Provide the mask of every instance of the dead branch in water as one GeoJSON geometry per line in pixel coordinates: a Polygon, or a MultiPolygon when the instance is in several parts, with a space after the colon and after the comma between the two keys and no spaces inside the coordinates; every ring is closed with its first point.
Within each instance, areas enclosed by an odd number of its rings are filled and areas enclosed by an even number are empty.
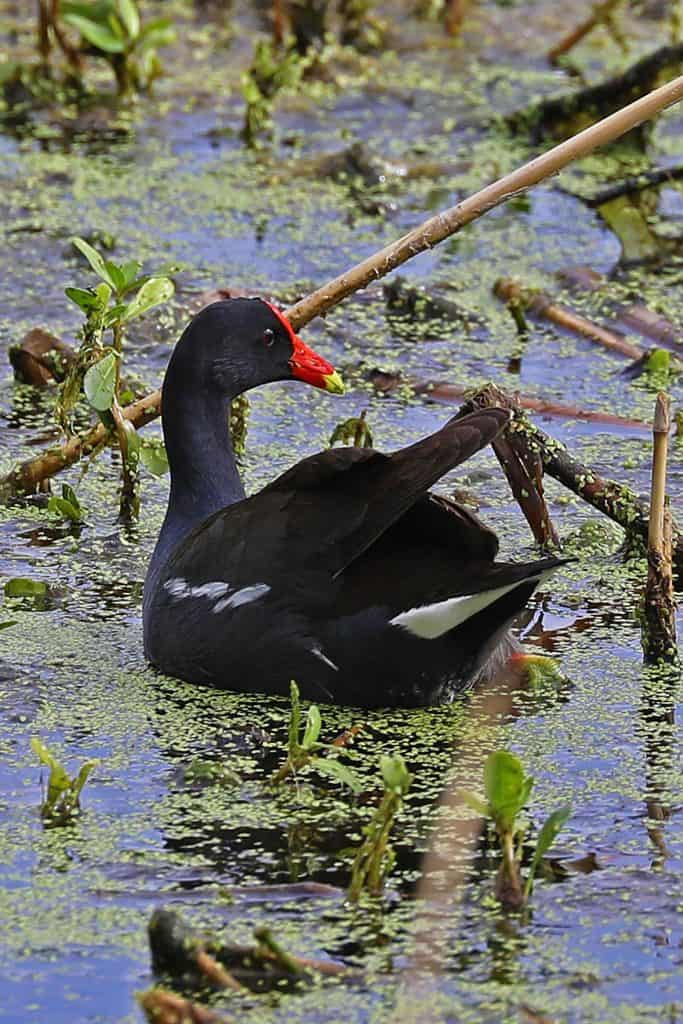
{"type": "Polygon", "coordinates": [[[653,664],[660,662],[674,664],[678,662],[676,635],[676,615],[672,571],[672,522],[666,494],[668,439],[670,427],[670,402],[668,396],[661,392],[657,396],[653,426],[653,453],[650,512],[648,538],[648,574],[643,606],[642,625],[642,644],[646,663],[653,664]]]}
{"type": "MultiPolygon", "coordinates": [[[[395,242],[385,247],[287,309],[285,314],[296,331],[316,317],[324,314],[351,294],[389,273],[414,256],[436,245],[488,211],[555,174],[572,162],[617,138],[683,98],[683,75],[670,82],[586,129],[482,189],[464,201],[430,218],[395,242]]],[[[0,500],[35,490],[40,483],[108,441],[111,435],[104,425],[99,424],[82,435],[72,438],[58,449],[48,451],[15,467],[0,482],[0,500]]],[[[161,391],[156,391],[122,410],[122,414],[137,428],[160,415],[161,391]]]]}
{"type": "MultiPolygon", "coordinates": [[[[565,446],[536,427],[517,409],[507,430],[522,433],[529,449],[538,453],[545,471],[596,509],[610,518],[628,532],[639,537],[647,545],[649,530],[650,510],[647,504],[634,494],[628,487],[603,478],[593,469],[572,456],[565,446]]],[[[515,410],[515,400],[493,384],[489,384],[474,395],[461,408],[462,413],[485,407],[501,407],[515,410]]],[[[672,561],[677,573],[683,577],[683,532],[672,518],[672,561]]]]}
{"type": "Polygon", "coordinates": [[[494,292],[499,299],[506,302],[516,301],[521,304],[522,308],[571,332],[635,360],[643,358],[646,354],[640,347],[629,342],[623,337],[556,303],[546,294],[536,290],[523,288],[520,284],[509,278],[498,279],[494,287],[494,292]]]}
{"type": "MultiPolygon", "coordinates": [[[[649,425],[640,420],[598,410],[589,410],[569,404],[562,403],[540,397],[515,393],[514,399],[519,408],[548,416],[616,426],[624,428],[646,429],[649,425]]],[[[379,392],[388,393],[403,385],[408,388],[415,394],[424,395],[436,401],[449,402],[466,397],[472,389],[454,383],[437,381],[424,381],[408,377],[404,377],[400,374],[373,369],[368,375],[368,379],[379,392]]]]}
{"type": "MultiPolygon", "coordinates": [[[[626,306],[616,305],[610,308],[617,321],[630,330],[673,350],[683,353],[683,341],[680,337],[680,330],[664,316],[653,312],[639,302],[626,306]]],[[[608,279],[590,268],[580,266],[562,271],[559,275],[560,280],[570,287],[586,291],[598,291],[608,279]]]]}

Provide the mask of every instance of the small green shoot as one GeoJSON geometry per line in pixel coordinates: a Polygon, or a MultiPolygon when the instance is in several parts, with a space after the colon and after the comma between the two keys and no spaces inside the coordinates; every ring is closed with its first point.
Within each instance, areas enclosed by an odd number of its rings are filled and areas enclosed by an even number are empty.
{"type": "Polygon", "coordinates": [[[136,0],[60,0],[57,19],[78,32],[81,38],[81,52],[95,54],[108,62],[115,76],[119,94],[147,89],[162,70],[157,51],[175,40],[175,32],[169,19],[161,17],[143,23],[136,0]]]}
{"type": "Polygon", "coordinates": [[[31,739],[31,746],[41,763],[49,769],[49,776],[41,807],[41,815],[46,825],[53,826],[68,824],[74,820],[80,809],[80,795],[91,773],[97,764],[97,760],[86,761],[74,777],[70,777],[60,761],[58,761],[39,738],[35,737],[31,739]]]}
{"type": "Polygon", "coordinates": [[[305,767],[312,766],[318,773],[326,775],[357,793],[362,789],[361,781],[353,771],[335,757],[321,756],[323,750],[341,750],[339,746],[334,744],[328,745],[318,742],[322,726],[322,719],[317,705],[310,705],[304,722],[302,724],[299,690],[295,682],[291,680],[290,687],[291,710],[288,734],[288,747],[287,758],[272,778],[273,784],[279,784],[291,775],[295,775],[305,767]]]}
{"type": "Polygon", "coordinates": [[[303,66],[302,59],[294,48],[281,55],[270,41],[260,40],[256,46],[251,65],[248,70],[242,77],[242,90],[246,105],[242,136],[247,145],[254,148],[259,146],[261,137],[272,133],[272,109],[275,97],[282,89],[294,87],[301,77],[303,66]]]}
{"type": "Polygon", "coordinates": [[[366,421],[367,410],[363,410],[359,417],[353,417],[339,423],[335,427],[328,441],[329,447],[333,447],[337,443],[359,447],[373,447],[373,435],[366,421]]]}
{"type": "Polygon", "coordinates": [[[61,496],[52,495],[49,499],[47,509],[49,514],[65,520],[68,520],[77,525],[83,523],[84,519],[84,512],[72,487],[67,484],[62,484],[61,492],[61,496]]]}
{"type": "Polygon", "coordinates": [[[499,841],[502,858],[495,885],[495,895],[505,909],[517,910],[525,905],[532,891],[534,877],[542,859],[571,813],[571,805],[565,805],[550,815],[540,830],[531,864],[524,885],[521,872],[521,857],[526,822],[518,820],[529,798],[534,782],[533,777],[527,775],[519,759],[507,751],[501,750],[489,754],[484,769],[485,802],[469,793],[463,793],[464,800],[479,814],[492,819],[499,841]]]}
{"type": "Polygon", "coordinates": [[[373,896],[381,895],[385,880],[395,861],[395,856],[389,840],[396,815],[411,784],[412,778],[401,755],[397,754],[392,756],[382,755],[379,764],[385,789],[380,802],[369,823],[363,829],[365,838],[356,852],[348,894],[349,900],[357,903],[364,889],[373,896]]]}

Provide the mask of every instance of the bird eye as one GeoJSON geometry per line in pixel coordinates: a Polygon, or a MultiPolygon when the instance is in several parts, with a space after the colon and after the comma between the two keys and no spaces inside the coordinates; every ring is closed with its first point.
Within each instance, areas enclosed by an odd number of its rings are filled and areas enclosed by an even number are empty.
{"type": "Polygon", "coordinates": [[[270,348],[273,344],[275,339],[274,331],[269,328],[264,331],[263,337],[263,341],[266,346],[270,348]]]}

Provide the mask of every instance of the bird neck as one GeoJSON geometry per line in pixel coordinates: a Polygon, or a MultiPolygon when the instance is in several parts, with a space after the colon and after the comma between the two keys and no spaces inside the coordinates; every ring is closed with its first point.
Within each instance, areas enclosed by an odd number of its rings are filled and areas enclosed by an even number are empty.
{"type": "Polygon", "coordinates": [[[246,497],[236,464],[229,427],[230,402],[236,395],[200,392],[187,380],[179,380],[176,368],[170,364],[163,386],[162,421],[171,480],[167,509],[149,570],[161,568],[181,540],[215,512],[246,497]]]}

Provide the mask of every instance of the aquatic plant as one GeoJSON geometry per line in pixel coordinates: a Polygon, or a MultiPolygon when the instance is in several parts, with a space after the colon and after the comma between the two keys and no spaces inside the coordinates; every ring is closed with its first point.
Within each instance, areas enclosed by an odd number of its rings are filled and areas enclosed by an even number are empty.
{"type": "Polygon", "coordinates": [[[48,513],[76,524],[82,523],[84,519],[84,512],[76,495],[72,487],[67,484],[62,484],[61,492],[61,496],[53,495],[49,498],[47,509],[48,513]]]}
{"type": "Polygon", "coordinates": [[[275,96],[285,88],[294,86],[299,80],[303,67],[300,54],[294,49],[282,53],[269,40],[260,40],[256,46],[252,62],[248,70],[242,77],[242,89],[246,105],[242,134],[244,140],[249,147],[257,147],[261,138],[272,134],[272,109],[275,96]]]}
{"type": "Polygon", "coordinates": [[[535,848],[526,878],[522,879],[521,866],[523,843],[528,823],[519,817],[527,802],[534,784],[534,778],[527,775],[519,759],[507,751],[501,750],[490,753],[484,768],[484,785],[486,802],[468,793],[462,794],[467,803],[481,815],[493,819],[502,857],[495,884],[495,895],[505,909],[519,909],[525,905],[532,891],[534,878],[543,858],[572,812],[570,805],[563,805],[546,819],[538,834],[535,848]]]}
{"type": "Polygon", "coordinates": [[[302,723],[299,689],[295,681],[290,681],[290,689],[291,711],[288,731],[288,746],[286,759],[272,778],[273,784],[279,784],[291,775],[295,775],[305,767],[312,766],[321,774],[326,775],[338,782],[349,787],[354,793],[361,791],[362,783],[355,773],[346,765],[340,762],[338,757],[320,756],[323,751],[340,751],[344,747],[339,743],[325,744],[318,742],[323,723],[318,705],[313,704],[309,706],[305,721],[302,723]]]}
{"type": "Polygon", "coordinates": [[[64,292],[84,313],[85,321],[80,331],[81,343],[77,355],[62,385],[57,410],[57,419],[68,437],[73,433],[71,416],[82,393],[108,429],[116,432],[122,459],[121,517],[125,520],[135,518],[139,512],[138,469],[140,458],[155,471],[159,466],[158,446],[143,453],[139,437],[134,426],[123,414],[121,407],[121,364],[125,328],[130,321],[171,298],[174,293],[174,283],[162,273],[155,275],[140,275],[141,265],[136,259],[119,264],[105,258],[83,238],[74,238],[73,243],[100,279],[100,283],[93,288],[68,287],[64,292]]]}
{"type": "Polygon", "coordinates": [[[349,900],[356,903],[365,889],[372,896],[381,894],[385,880],[395,861],[395,856],[389,839],[396,815],[410,786],[412,779],[400,754],[380,756],[379,766],[385,788],[381,800],[370,821],[363,829],[365,838],[357,850],[354,860],[348,894],[349,900]]]}
{"type": "Polygon", "coordinates": [[[338,423],[330,436],[328,443],[331,448],[338,443],[359,447],[373,447],[373,435],[366,421],[367,410],[363,410],[359,417],[353,417],[338,423]]]}
{"type": "Polygon", "coordinates": [[[85,761],[75,776],[71,777],[63,766],[39,738],[35,737],[31,741],[31,746],[41,763],[49,769],[47,787],[41,805],[41,815],[45,823],[51,826],[69,824],[80,811],[80,795],[91,773],[97,764],[97,760],[85,761]]]}
{"type": "Polygon", "coordinates": [[[75,29],[81,36],[80,51],[100,57],[108,62],[115,76],[119,94],[148,88],[162,70],[157,50],[175,40],[175,32],[169,19],[157,18],[143,23],[136,0],[62,0],[52,6],[51,27],[59,39],[62,25],[75,29]]]}

